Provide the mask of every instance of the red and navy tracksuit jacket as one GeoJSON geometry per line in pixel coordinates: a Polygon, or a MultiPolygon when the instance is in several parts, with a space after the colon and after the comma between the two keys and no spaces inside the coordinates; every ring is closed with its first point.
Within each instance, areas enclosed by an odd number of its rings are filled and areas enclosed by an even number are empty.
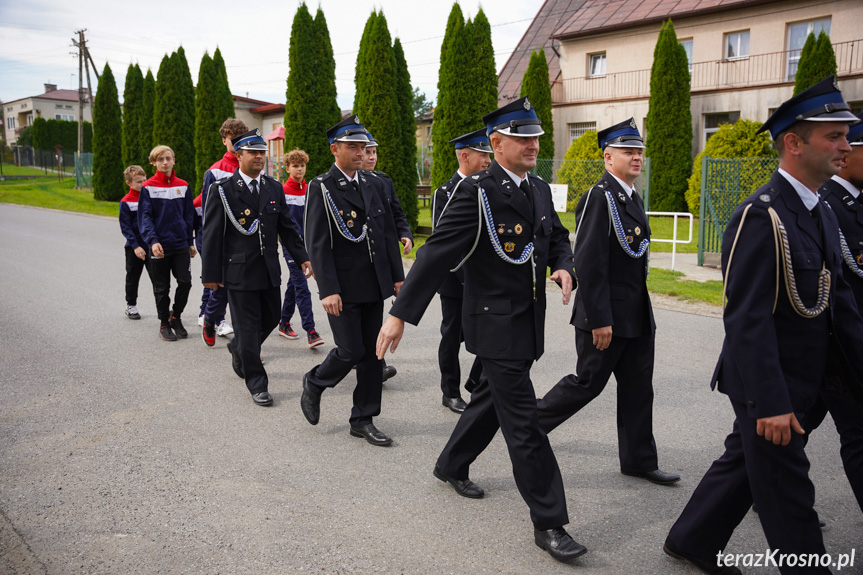
{"type": "Polygon", "coordinates": [[[130,189],[128,193],[121,199],[119,206],[119,221],[121,232],[126,240],[125,246],[134,249],[140,247],[147,250],[148,246],[142,237],[139,231],[138,220],[138,209],[140,192],[130,189]]]}
{"type": "Polygon", "coordinates": [[[156,175],[144,182],[140,195],[138,209],[138,223],[141,236],[149,247],[159,242],[165,252],[181,250],[193,245],[194,215],[193,198],[187,182],[178,178],[173,170],[170,177],[157,171],[156,175]]]}
{"type": "Polygon", "coordinates": [[[196,236],[196,246],[199,252],[201,248],[201,234],[204,210],[208,192],[211,185],[216,181],[229,176],[233,174],[239,166],[239,162],[236,156],[230,152],[226,152],[222,158],[216,162],[205,172],[201,192],[194,200],[194,205],[197,217],[194,225],[196,236]]]}

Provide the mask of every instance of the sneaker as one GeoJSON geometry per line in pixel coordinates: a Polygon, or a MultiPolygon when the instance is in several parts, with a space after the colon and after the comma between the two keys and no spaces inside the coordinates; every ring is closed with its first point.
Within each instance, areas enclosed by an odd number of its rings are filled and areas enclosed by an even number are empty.
{"type": "Polygon", "coordinates": [[[197,322],[198,326],[203,327],[204,327],[204,315],[202,314],[200,315],[199,316],[197,322]]]}
{"type": "Polygon", "coordinates": [[[215,345],[216,331],[215,326],[211,323],[204,320],[202,330],[202,338],[207,346],[212,347],[215,345]]]}
{"type": "Polygon", "coordinates": [[[160,328],[159,335],[163,341],[177,341],[178,337],[173,332],[170,325],[166,323],[162,323],[160,328]]]}
{"type": "Polygon", "coordinates": [[[125,315],[130,319],[137,320],[141,318],[141,317],[135,305],[127,305],[125,312],[125,315]]]}
{"type": "Polygon", "coordinates": [[[279,335],[288,339],[294,340],[299,339],[299,335],[292,329],[290,323],[284,324],[279,323],[279,335]]]}
{"type": "Polygon", "coordinates": [[[308,332],[308,348],[314,348],[324,344],[325,342],[317,332],[313,329],[308,332]]]}
{"type": "Polygon", "coordinates": [[[216,335],[222,337],[226,337],[229,335],[234,333],[234,330],[231,325],[227,323],[227,321],[223,319],[216,327],[216,335]]]}
{"type": "Polygon", "coordinates": [[[188,332],[184,327],[179,316],[176,316],[172,313],[169,319],[169,324],[176,334],[177,338],[184,339],[188,337],[188,332]]]}

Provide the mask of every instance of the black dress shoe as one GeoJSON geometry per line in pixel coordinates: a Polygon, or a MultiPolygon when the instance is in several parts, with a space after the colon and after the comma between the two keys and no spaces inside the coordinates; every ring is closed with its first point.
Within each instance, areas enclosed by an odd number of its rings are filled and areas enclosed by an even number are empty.
{"type": "Polygon", "coordinates": [[[653,483],[661,485],[670,485],[679,481],[680,477],[679,475],[667,473],[657,469],[649,472],[621,472],[626,475],[645,479],[653,483]]]}
{"type": "Polygon", "coordinates": [[[385,382],[393,377],[397,374],[397,369],[393,366],[387,365],[383,367],[382,374],[382,382],[385,382]]]}
{"type": "Polygon", "coordinates": [[[301,398],[301,409],[308,422],[313,425],[318,425],[320,414],[320,394],[314,392],[311,388],[307,380],[307,374],[303,375],[303,392],[301,398]]]}
{"type": "Polygon", "coordinates": [[[232,357],[232,367],[237,376],[243,379],[245,378],[242,363],[239,352],[235,351],[233,339],[227,343],[227,348],[232,357]]]}
{"type": "Polygon", "coordinates": [[[559,561],[568,561],[584,554],[588,551],[586,547],[573,540],[563,527],[559,527],[548,530],[544,530],[534,529],[535,541],[536,545],[547,552],[555,559],[559,561]]]}
{"type": "Polygon", "coordinates": [[[459,414],[463,413],[467,406],[467,404],[463,401],[461,397],[456,397],[452,398],[443,396],[442,401],[442,405],[448,408],[452,411],[459,414]]]}
{"type": "Polygon", "coordinates": [[[708,559],[694,556],[684,552],[677,548],[669,538],[667,538],[663,547],[664,552],[675,559],[687,561],[704,573],[711,575],[743,575],[739,568],[732,566],[719,566],[715,557],[708,559]]]}
{"type": "Polygon", "coordinates": [[[351,426],[350,433],[352,436],[365,438],[368,443],[377,446],[389,446],[392,442],[391,438],[376,428],[372,422],[368,424],[356,427],[351,426]]]}
{"type": "Polygon", "coordinates": [[[444,474],[437,464],[434,466],[433,475],[441,481],[452,485],[456,492],[463,497],[478,499],[484,497],[484,490],[468,479],[459,480],[444,474]]]}
{"type": "Polygon", "coordinates": [[[260,392],[252,395],[253,400],[255,404],[262,406],[268,406],[272,405],[273,401],[272,396],[267,392],[260,392]]]}

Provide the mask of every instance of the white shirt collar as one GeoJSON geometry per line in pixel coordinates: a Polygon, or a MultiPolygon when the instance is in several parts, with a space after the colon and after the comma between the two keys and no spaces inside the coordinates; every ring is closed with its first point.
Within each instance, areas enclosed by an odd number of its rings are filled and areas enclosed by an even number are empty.
{"type": "Polygon", "coordinates": [[[857,198],[861,192],[853,184],[837,175],[832,175],[831,179],[842,185],[854,198],[857,198]]]}
{"type": "Polygon", "coordinates": [[[359,182],[358,178],[359,170],[356,170],[353,178],[349,177],[337,164],[334,164],[337,168],[345,177],[348,182],[356,181],[359,182]]]}
{"type": "Polygon", "coordinates": [[[502,169],[511,177],[513,182],[517,186],[515,187],[520,187],[521,183],[525,178],[520,177],[515,174],[503,166],[499,164],[502,169]]]}
{"type": "Polygon", "coordinates": [[[250,187],[250,182],[254,179],[257,183],[257,187],[259,191],[261,187],[261,173],[255,179],[247,175],[240,169],[239,172],[245,184],[250,187]]]}
{"type": "Polygon", "coordinates": [[[632,198],[632,194],[634,193],[634,189],[621,179],[611,172],[609,170],[609,174],[613,176],[618,182],[624,190],[629,198],[632,198]]]}
{"type": "Polygon", "coordinates": [[[462,179],[466,179],[464,178],[468,177],[459,170],[457,170],[457,172],[458,176],[462,179]]]}
{"type": "Polygon", "coordinates": [[[810,211],[814,209],[818,204],[819,200],[819,196],[782,168],[779,168],[778,171],[792,186],[799,196],[805,207],[810,211]]]}

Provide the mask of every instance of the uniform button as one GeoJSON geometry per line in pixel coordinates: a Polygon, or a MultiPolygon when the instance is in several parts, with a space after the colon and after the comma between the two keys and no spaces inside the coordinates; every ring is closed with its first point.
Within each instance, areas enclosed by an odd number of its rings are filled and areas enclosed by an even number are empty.
{"type": "Polygon", "coordinates": [[[371,244],[374,245],[375,241],[374,243],[374,240],[371,240],[371,244]]]}
{"type": "Polygon", "coordinates": [[[489,311],[489,308],[488,307],[484,307],[483,310],[485,311],[489,311]]]}
{"type": "Polygon", "coordinates": [[[750,400],[750,401],[747,402],[747,405],[752,408],[756,407],[756,403],[755,402],[750,400]]]}
{"type": "Polygon", "coordinates": [[[373,229],[369,227],[368,230],[368,232],[373,232],[373,229]]]}

